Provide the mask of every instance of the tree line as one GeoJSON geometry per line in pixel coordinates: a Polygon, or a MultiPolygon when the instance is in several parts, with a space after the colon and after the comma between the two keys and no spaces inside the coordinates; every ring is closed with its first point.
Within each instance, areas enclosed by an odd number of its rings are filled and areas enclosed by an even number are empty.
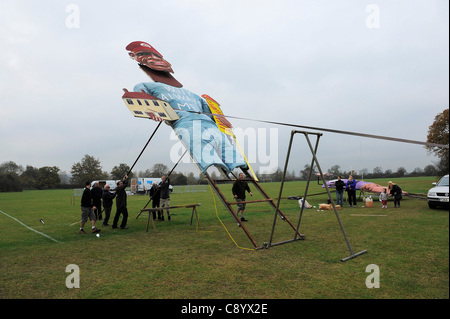
{"type": "MultiPolygon", "coordinates": [[[[86,181],[103,180],[120,180],[131,168],[127,165],[122,163],[112,168],[111,172],[103,171],[100,160],[86,154],[81,161],[73,164],[71,170],[70,175],[65,172],[61,172],[57,166],[46,166],[38,168],[28,165],[24,168],[12,161],[5,162],[0,165],[0,192],[16,192],[24,190],[35,189],[83,188],[86,181]]],[[[430,164],[423,169],[417,168],[408,173],[404,167],[400,167],[395,171],[388,169],[383,171],[381,167],[376,167],[371,171],[364,169],[357,172],[341,170],[340,165],[334,165],[324,173],[327,180],[333,179],[339,176],[346,178],[351,175],[358,179],[391,178],[425,176],[439,176],[438,166],[430,164]]],[[[191,172],[185,174],[181,172],[173,171],[170,176],[172,185],[184,185],[207,184],[207,180],[200,174],[196,175],[191,172]]],[[[156,163],[150,169],[130,173],[130,178],[137,177],[160,177],[169,173],[169,169],[165,164],[156,163]]],[[[310,165],[306,164],[302,170],[298,171],[293,170],[286,173],[285,181],[308,180],[310,165]]],[[[282,180],[283,170],[279,168],[273,172],[268,174],[255,173],[261,182],[278,182],[282,180]]],[[[311,180],[318,180],[318,171],[313,166],[311,180]]],[[[213,171],[211,175],[212,179],[224,178],[220,173],[213,171]]]]}
{"type": "Polygon", "coordinates": [[[40,189],[55,188],[60,186],[61,180],[59,173],[60,169],[55,166],[46,166],[39,168],[37,168],[27,165],[25,169],[21,166],[12,161],[5,162],[0,165],[0,192],[14,192],[21,191],[24,189],[40,189]]]}
{"type": "MultiPolygon", "coordinates": [[[[120,180],[129,172],[130,168],[127,164],[122,163],[116,166],[109,172],[103,170],[101,164],[100,160],[90,155],[86,154],[80,161],[73,164],[70,173],[61,172],[59,168],[55,166],[46,166],[38,168],[28,165],[24,167],[12,161],[8,161],[0,164],[0,192],[17,192],[34,189],[40,190],[47,189],[74,188],[83,188],[86,181],[103,180],[120,180]]],[[[138,177],[160,177],[169,173],[169,168],[165,165],[161,163],[157,163],[150,169],[144,171],[130,172],[129,178],[138,177]]],[[[198,178],[192,173],[184,174],[180,172],[174,171],[171,174],[171,183],[174,185],[189,185],[198,183],[198,178]]]]}

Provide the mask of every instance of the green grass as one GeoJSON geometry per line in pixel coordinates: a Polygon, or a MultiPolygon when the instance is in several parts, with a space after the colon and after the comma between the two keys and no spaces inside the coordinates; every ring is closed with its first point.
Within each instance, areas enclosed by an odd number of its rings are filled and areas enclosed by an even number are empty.
{"type": "MultiPolygon", "coordinates": [[[[0,210],[32,228],[49,236],[62,243],[57,243],[25,227],[14,220],[0,213],[0,298],[167,298],[171,299],[230,298],[259,298],[308,299],[337,298],[392,299],[449,298],[449,214],[447,210],[430,210],[424,200],[405,198],[400,209],[394,209],[391,200],[388,209],[381,209],[381,204],[375,199],[373,208],[363,208],[363,202],[358,202],[358,208],[343,208],[339,213],[354,252],[367,249],[368,253],[346,262],[339,261],[350,254],[334,212],[309,209],[304,212],[300,228],[307,240],[276,246],[269,249],[254,250],[251,242],[208,188],[206,193],[172,194],[172,205],[199,203],[199,225],[190,225],[191,211],[187,209],[172,210],[173,222],[156,222],[156,234],[152,228],[145,233],[147,217],[134,218],[149,198],[145,196],[128,196],[129,230],[102,229],[100,239],[91,234],[79,235],[77,222],[80,218],[79,197],[72,203],[73,190],[25,191],[21,193],[0,193],[0,210]],[[380,289],[367,289],[365,282],[367,277],[366,266],[374,263],[380,268],[380,289]],[[81,288],[68,289],[65,284],[68,275],[65,271],[68,264],[79,265],[81,288]],[[387,215],[383,216],[359,216],[355,215],[387,215]]],[[[248,205],[246,215],[249,221],[245,224],[259,246],[269,241],[275,213],[267,203],[248,205]]],[[[426,193],[435,178],[405,178],[395,180],[405,192],[426,193]]],[[[273,242],[291,239],[295,235],[287,223],[277,219],[273,242]]],[[[299,210],[297,201],[282,200],[280,207],[293,223],[297,223],[299,210]]],[[[304,194],[305,182],[290,182],[285,184],[283,196],[304,194]]],[[[278,197],[279,183],[261,184],[271,196],[278,197]]],[[[307,198],[309,203],[316,206],[326,201],[326,194],[307,198]]],[[[319,193],[324,189],[312,182],[309,193],[319,193]]],[[[231,185],[223,185],[222,189],[226,195],[231,194],[231,185]]],[[[262,198],[253,187],[254,199],[262,198]]],[[[372,180],[384,185],[388,180],[372,180]]]]}

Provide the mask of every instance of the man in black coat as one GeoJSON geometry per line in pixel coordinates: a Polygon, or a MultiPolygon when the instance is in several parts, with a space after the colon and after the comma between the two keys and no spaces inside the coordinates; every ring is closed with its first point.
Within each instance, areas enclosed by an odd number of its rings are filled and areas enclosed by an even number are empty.
{"type": "Polygon", "coordinates": [[[87,181],[85,185],[86,186],[83,192],[81,200],[81,212],[82,210],[81,218],[81,222],[79,232],[81,234],[85,234],[85,232],[83,228],[88,219],[90,219],[92,228],[92,233],[97,233],[101,231],[95,227],[96,218],[93,209],[97,208],[93,205],[91,195],[90,189],[91,187],[91,182],[87,181]]]}
{"type": "Polygon", "coordinates": [[[336,204],[341,206],[342,208],[343,204],[343,194],[345,186],[345,182],[341,180],[341,176],[338,176],[338,180],[335,182],[336,194],[337,198],[337,202],[336,204]]]}
{"type": "Polygon", "coordinates": [[[105,213],[105,218],[102,226],[109,226],[108,222],[110,217],[111,209],[112,211],[113,199],[115,198],[116,194],[110,191],[110,187],[109,185],[105,185],[102,196],[103,206],[105,213]]]}
{"type": "MultiPolygon", "coordinates": [[[[158,189],[158,185],[155,183],[153,183],[151,188],[150,191],[150,197],[152,201],[152,208],[158,208],[160,204],[160,190],[158,189]]],[[[158,211],[158,220],[162,220],[162,215],[161,211],[158,211]]],[[[156,218],[156,212],[152,212],[154,221],[156,218]]]]}
{"type": "MultiPolygon", "coordinates": [[[[162,208],[165,207],[170,207],[170,181],[169,177],[163,176],[162,175],[161,180],[161,181],[159,185],[160,195],[160,206],[158,206],[162,208]]],[[[170,210],[171,209],[166,209],[168,217],[168,221],[170,222],[171,221],[170,210]]],[[[164,212],[165,211],[161,210],[161,220],[164,221],[164,212]]]]}
{"type": "Polygon", "coordinates": [[[102,199],[103,191],[100,187],[98,182],[95,182],[93,188],[91,188],[91,195],[93,203],[93,204],[96,208],[94,210],[95,215],[97,220],[102,220],[102,199]]]}
{"type": "Polygon", "coordinates": [[[127,204],[127,197],[126,190],[125,190],[128,185],[128,177],[126,174],[123,179],[117,183],[117,186],[115,190],[116,192],[116,213],[113,222],[112,228],[118,228],[118,223],[121,213],[123,216],[122,221],[120,227],[122,229],[128,229],[128,227],[126,227],[128,217],[127,204]]]}

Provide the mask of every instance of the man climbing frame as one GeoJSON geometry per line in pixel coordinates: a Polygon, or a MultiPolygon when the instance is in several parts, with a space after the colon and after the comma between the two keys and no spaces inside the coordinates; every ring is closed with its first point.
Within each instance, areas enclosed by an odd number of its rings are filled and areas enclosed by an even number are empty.
{"type": "Polygon", "coordinates": [[[246,191],[252,196],[254,195],[253,194],[250,189],[247,182],[244,179],[244,175],[245,174],[241,173],[239,175],[239,179],[235,181],[232,188],[232,192],[237,203],[238,209],[236,213],[238,217],[240,212],[241,216],[241,221],[245,221],[243,222],[249,221],[244,217],[244,213],[246,205],[245,201],[246,197],[246,191]]]}

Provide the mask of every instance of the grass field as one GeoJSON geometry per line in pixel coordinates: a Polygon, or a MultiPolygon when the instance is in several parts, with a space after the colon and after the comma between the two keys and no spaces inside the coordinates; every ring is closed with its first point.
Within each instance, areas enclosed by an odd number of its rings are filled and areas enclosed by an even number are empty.
{"type": "MultiPolygon", "coordinates": [[[[390,200],[387,209],[381,209],[381,203],[375,199],[373,208],[361,207],[365,204],[361,200],[356,208],[344,207],[339,213],[354,252],[367,250],[367,253],[346,262],[341,262],[342,258],[349,256],[349,251],[334,212],[309,209],[304,212],[300,229],[307,239],[266,249],[254,250],[252,244],[208,187],[207,192],[172,194],[171,205],[199,203],[199,224],[190,225],[191,209],[172,210],[172,222],[156,222],[156,234],[152,228],[146,233],[146,215],[136,219],[137,214],[147,201],[148,196],[128,196],[129,230],[103,228],[99,238],[89,232],[83,236],[78,233],[80,215],[79,196],[72,205],[73,190],[26,191],[19,193],[0,193],[0,298],[24,299],[29,298],[59,299],[122,298],[215,299],[219,298],[330,299],[344,298],[375,299],[449,299],[449,212],[444,209],[430,210],[424,200],[403,198],[401,208],[394,209],[390,200]],[[80,270],[80,288],[66,288],[66,266],[76,264],[80,270]],[[367,288],[366,279],[371,273],[365,271],[369,264],[378,265],[380,272],[380,288],[367,288]]],[[[248,205],[246,213],[247,227],[259,245],[269,241],[275,214],[267,203],[248,205]]],[[[405,178],[396,180],[405,192],[425,194],[435,179],[430,178],[405,178]]],[[[287,223],[277,219],[273,242],[291,239],[295,235],[287,223]]],[[[283,199],[280,207],[293,223],[297,223],[299,212],[298,202],[283,199]]],[[[302,182],[287,182],[282,196],[302,195],[306,184],[302,182]]],[[[266,183],[262,186],[274,198],[278,196],[280,183],[266,183]]],[[[326,201],[326,194],[307,198],[309,203],[316,206],[326,201]]],[[[324,192],[318,184],[311,183],[309,194],[324,192]]],[[[225,194],[231,194],[231,184],[222,187],[225,194]]],[[[380,184],[386,184],[388,180],[373,180],[380,184]]],[[[252,199],[261,198],[258,193],[252,199]]]]}

